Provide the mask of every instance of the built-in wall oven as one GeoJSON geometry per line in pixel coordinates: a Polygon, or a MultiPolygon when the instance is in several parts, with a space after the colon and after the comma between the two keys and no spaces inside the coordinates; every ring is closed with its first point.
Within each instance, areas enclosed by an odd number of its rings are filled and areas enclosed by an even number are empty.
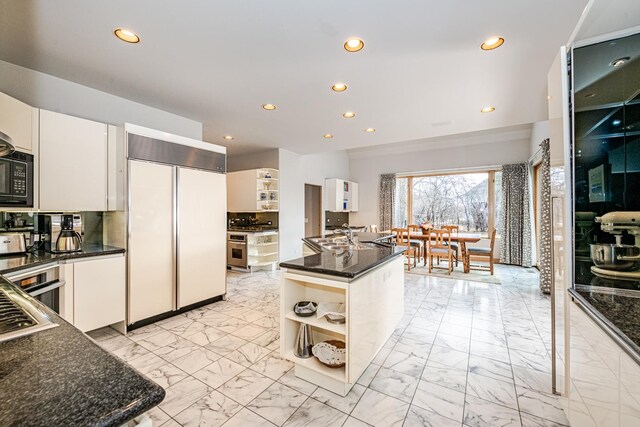
{"type": "Polygon", "coordinates": [[[64,289],[65,281],[61,279],[59,264],[55,263],[23,271],[7,274],[5,277],[15,285],[60,315],[64,317],[64,289]]]}
{"type": "Polygon", "coordinates": [[[33,155],[19,152],[15,152],[0,158],[0,207],[11,207],[15,208],[28,207],[33,207],[33,155]]]}
{"type": "Polygon", "coordinates": [[[228,239],[227,244],[227,264],[229,267],[233,267],[245,269],[248,267],[247,233],[240,233],[228,232],[227,235],[228,239]]]}

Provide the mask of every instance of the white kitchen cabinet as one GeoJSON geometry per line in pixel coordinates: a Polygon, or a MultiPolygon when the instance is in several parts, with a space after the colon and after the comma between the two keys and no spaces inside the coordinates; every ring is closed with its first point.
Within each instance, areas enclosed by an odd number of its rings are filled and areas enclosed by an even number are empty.
{"type": "Polygon", "coordinates": [[[73,262],[73,275],[74,313],[73,320],[74,326],[84,332],[120,322],[125,322],[125,291],[126,287],[125,276],[125,260],[124,255],[93,258],[73,262]]]}
{"type": "Polygon", "coordinates": [[[37,126],[34,127],[34,121],[37,125],[38,110],[18,100],[0,92],[0,131],[11,137],[14,145],[18,151],[32,153],[35,145],[34,140],[37,136],[37,126]]]}
{"type": "Polygon", "coordinates": [[[108,211],[107,197],[108,193],[108,128],[105,124],[40,109],[40,141],[39,208],[44,211],[108,211]]]}
{"type": "Polygon", "coordinates": [[[234,172],[227,173],[227,210],[230,212],[275,212],[279,210],[279,202],[280,198],[279,189],[279,173],[278,169],[263,168],[234,172]]]}
{"type": "Polygon", "coordinates": [[[340,179],[325,179],[325,210],[336,212],[349,212],[358,210],[358,184],[356,183],[340,179]]]}

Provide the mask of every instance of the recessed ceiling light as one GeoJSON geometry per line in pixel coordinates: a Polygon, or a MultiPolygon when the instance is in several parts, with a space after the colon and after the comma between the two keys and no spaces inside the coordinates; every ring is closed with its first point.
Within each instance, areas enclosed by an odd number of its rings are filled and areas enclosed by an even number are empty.
{"type": "Polygon", "coordinates": [[[624,57],[613,60],[610,64],[610,65],[614,67],[618,67],[622,65],[628,61],[629,59],[630,61],[630,57],[626,56],[628,57],[624,57]]]}
{"type": "Polygon", "coordinates": [[[365,131],[369,133],[377,132],[376,131],[376,129],[374,128],[366,128],[365,131]]]}
{"type": "Polygon", "coordinates": [[[481,111],[483,113],[489,113],[495,111],[495,107],[489,106],[482,108],[481,111]]]}
{"type": "Polygon", "coordinates": [[[343,117],[346,118],[353,118],[357,115],[353,112],[349,112],[351,111],[343,113],[343,117]]]}
{"type": "Polygon", "coordinates": [[[326,134],[324,134],[323,137],[327,139],[333,138],[333,135],[328,133],[326,134]]]}
{"type": "Polygon", "coordinates": [[[504,42],[504,38],[500,37],[493,37],[484,41],[481,45],[481,49],[486,51],[495,49],[501,46],[504,42]]]}
{"type": "Polygon", "coordinates": [[[140,37],[138,35],[131,31],[126,29],[120,28],[118,28],[114,30],[114,35],[123,41],[134,44],[139,42],[140,41],[140,37]]]}
{"type": "Polygon", "coordinates": [[[588,93],[583,96],[586,98],[592,98],[596,96],[596,93],[588,93]]]}
{"type": "Polygon", "coordinates": [[[350,38],[344,43],[344,47],[346,51],[353,52],[357,52],[364,48],[364,43],[361,39],[357,38],[350,38]]]}
{"type": "Polygon", "coordinates": [[[616,119],[612,121],[612,125],[617,126],[621,124],[621,120],[617,119],[616,119]]]}
{"type": "Polygon", "coordinates": [[[276,109],[277,107],[273,104],[263,104],[262,107],[263,109],[271,111],[276,109]]]}
{"type": "Polygon", "coordinates": [[[222,137],[224,138],[222,139],[229,140],[233,140],[234,138],[230,135],[226,135],[222,137]]]}
{"type": "Polygon", "coordinates": [[[343,83],[337,83],[332,86],[332,90],[336,92],[343,92],[347,90],[347,85],[343,83]]]}

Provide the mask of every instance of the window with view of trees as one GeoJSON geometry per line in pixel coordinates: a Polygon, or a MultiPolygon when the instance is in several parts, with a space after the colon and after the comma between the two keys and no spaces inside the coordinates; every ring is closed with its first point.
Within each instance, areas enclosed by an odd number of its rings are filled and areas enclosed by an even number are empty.
{"type": "Polygon", "coordinates": [[[418,176],[398,177],[396,187],[395,221],[394,226],[405,227],[407,223],[414,224],[429,223],[436,227],[444,225],[458,225],[461,232],[473,232],[487,234],[489,230],[497,226],[499,215],[501,172],[497,171],[418,176]]]}

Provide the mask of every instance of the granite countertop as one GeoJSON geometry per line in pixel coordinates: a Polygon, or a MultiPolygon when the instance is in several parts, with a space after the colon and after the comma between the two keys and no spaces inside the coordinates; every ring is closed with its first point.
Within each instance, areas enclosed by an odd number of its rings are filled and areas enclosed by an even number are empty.
{"type": "MultiPolygon", "coordinates": [[[[280,263],[280,267],[294,270],[298,270],[353,279],[358,277],[370,270],[402,254],[406,248],[386,244],[374,243],[379,241],[388,239],[393,235],[388,233],[355,233],[356,240],[360,243],[365,243],[370,248],[343,252],[321,251],[316,254],[280,263]]],[[[307,243],[308,239],[302,239],[307,243]]]]}
{"type": "Polygon", "coordinates": [[[19,270],[44,264],[56,261],[105,255],[117,254],[126,252],[123,248],[101,245],[83,244],[81,251],[68,253],[60,253],[56,254],[48,252],[42,250],[21,255],[8,255],[0,256],[0,274],[4,274],[19,270]]]}
{"type": "Polygon", "coordinates": [[[60,425],[107,426],[119,426],[159,404],[165,397],[164,389],[99,347],[96,343],[39,302],[31,300],[40,306],[59,326],[0,343],[0,425],[56,426],[60,425]]]}

